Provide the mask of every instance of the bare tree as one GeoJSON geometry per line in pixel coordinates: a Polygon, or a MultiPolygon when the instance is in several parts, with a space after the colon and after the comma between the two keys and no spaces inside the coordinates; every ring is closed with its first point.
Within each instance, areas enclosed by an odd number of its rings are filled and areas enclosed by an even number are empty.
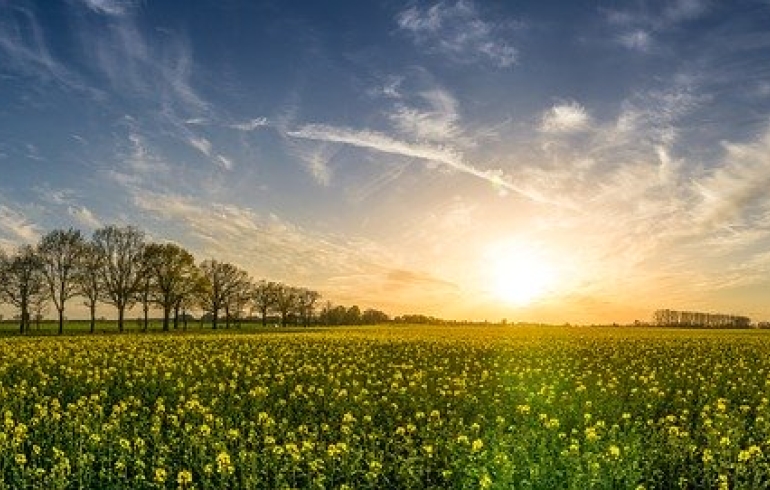
{"type": "Polygon", "coordinates": [[[5,301],[20,309],[20,334],[28,331],[30,323],[30,311],[37,304],[42,301],[45,296],[46,290],[41,261],[34,248],[29,245],[20,246],[14,255],[8,256],[4,253],[0,255],[0,296],[5,301]]]}
{"type": "Polygon", "coordinates": [[[144,233],[132,226],[122,228],[111,225],[95,231],[93,238],[94,246],[102,261],[102,286],[104,298],[106,302],[116,307],[118,311],[118,328],[120,332],[124,332],[124,320],[126,308],[130,308],[136,302],[136,296],[142,278],[141,259],[144,247],[144,233]]]}
{"type": "Polygon", "coordinates": [[[101,279],[102,275],[103,259],[94,245],[90,242],[86,242],[80,259],[80,263],[77,269],[76,281],[78,294],[82,296],[85,300],[83,304],[89,308],[90,316],[90,332],[94,333],[95,329],[96,315],[96,308],[97,304],[101,298],[101,279]]]}
{"type": "Polygon", "coordinates": [[[321,295],[316,291],[302,288],[297,290],[297,309],[302,320],[303,326],[307,327],[309,326],[314,314],[316,302],[320,299],[321,295]]]}
{"type": "Polygon", "coordinates": [[[202,262],[200,266],[204,287],[200,298],[203,309],[212,315],[212,328],[217,329],[220,311],[225,310],[226,318],[226,326],[229,327],[229,309],[234,295],[248,288],[248,274],[234,265],[210,259],[202,262]]]}
{"type": "Polygon", "coordinates": [[[67,230],[55,230],[50,232],[43,237],[38,245],[37,252],[41,260],[43,274],[49,291],[49,295],[58,313],[58,334],[63,334],[65,304],[67,300],[78,294],[77,281],[78,268],[83,254],[85,241],[80,231],[71,228],[67,230]]]}
{"type": "Polygon", "coordinates": [[[152,299],[163,309],[163,331],[169,331],[171,313],[177,305],[182,306],[181,301],[190,286],[189,282],[195,280],[196,267],[194,258],[191,253],[178,245],[169,243],[165,244],[152,243],[146,246],[145,255],[145,265],[147,269],[148,278],[152,281],[152,299]]]}
{"type": "Polygon", "coordinates": [[[262,280],[254,287],[252,294],[252,301],[255,309],[259,311],[261,315],[262,327],[266,326],[268,313],[274,308],[276,303],[279,284],[274,282],[270,282],[262,280]]]}
{"type": "Polygon", "coordinates": [[[281,317],[281,325],[286,326],[289,315],[297,308],[299,292],[297,288],[289,286],[279,283],[277,289],[275,307],[281,317]]]}

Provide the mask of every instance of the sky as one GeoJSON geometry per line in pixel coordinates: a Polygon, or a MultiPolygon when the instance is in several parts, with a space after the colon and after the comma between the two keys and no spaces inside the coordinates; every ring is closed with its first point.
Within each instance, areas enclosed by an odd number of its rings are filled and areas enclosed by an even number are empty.
{"type": "Polygon", "coordinates": [[[51,229],[76,227],[87,235],[106,224],[137,225],[153,240],[180,243],[202,260],[211,257],[237,264],[256,277],[314,288],[334,303],[379,308],[393,315],[413,312],[458,319],[592,323],[644,321],[658,308],[744,314],[757,321],[770,318],[770,2],[766,0],[576,1],[331,1],[193,0],[186,2],[139,0],[0,0],[0,248],[34,242],[51,229]]]}

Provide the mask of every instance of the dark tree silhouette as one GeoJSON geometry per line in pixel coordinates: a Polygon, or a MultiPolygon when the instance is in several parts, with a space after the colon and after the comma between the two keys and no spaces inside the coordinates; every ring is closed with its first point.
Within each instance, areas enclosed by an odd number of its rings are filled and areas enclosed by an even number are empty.
{"type": "Polygon", "coordinates": [[[37,252],[40,258],[43,276],[48,287],[49,296],[58,313],[58,334],[63,334],[65,302],[78,294],[78,270],[81,265],[85,247],[85,241],[80,231],[71,228],[67,230],[54,230],[45,235],[38,245],[37,252]]]}
{"type": "Polygon", "coordinates": [[[152,285],[151,295],[154,301],[163,311],[163,331],[169,331],[171,313],[178,304],[181,308],[181,300],[186,294],[190,282],[195,280],[196,270],[195,260],[192,254],[180,246],[171,243],[163,244],[151,243],[146,246],[144,257],[146,270],[152,285]]]}
{"type": "Polygon", "coordinates": [[[122,228],[111,225],[95,231],[93,238],[93,244],[101,260],[102,282],[102,292],[106,302],[116,307],[118,311],[118,328],[120,332],[124,331],[125,308],[130,308],[135,302],[142,278],[141,260],[144,247],[144,233],[132,226],[122,228]]]}
{"type": "Polygon", "coordinates": [[[21,245],[14,255],[9,256],[4,253],[0,254],[0,296],[6,302],[20,309],[20,325],[19,330],[22,334],[29,330],[30,322],[30,311],[34,306],[42,301],[46,294],[46,290],[41,261],[34,248],[30,245],[21,245]]]}

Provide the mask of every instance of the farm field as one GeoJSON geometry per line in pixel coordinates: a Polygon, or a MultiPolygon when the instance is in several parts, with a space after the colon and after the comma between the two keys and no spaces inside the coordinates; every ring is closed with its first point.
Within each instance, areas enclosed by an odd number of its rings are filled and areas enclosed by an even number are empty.
{"type": "Polygon", "coordinates": [[[326,329],[306,332],[277,331],[0,338],[0,488],[15,488],[743,488],[770,487],[770,401],[770,333],[759,331],[718,331],[594,328],[388,326],[326,329]]]}

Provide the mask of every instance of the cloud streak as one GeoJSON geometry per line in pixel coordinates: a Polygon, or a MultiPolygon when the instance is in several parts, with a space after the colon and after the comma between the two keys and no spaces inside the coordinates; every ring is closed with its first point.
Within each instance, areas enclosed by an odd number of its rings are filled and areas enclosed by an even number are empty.
{"type": "Polygon", "coordinates": [[[320,124],[310,124],[295,130],[286,132],[288,136],[296,138],[339,143],[365,149],[438,163],[442,164],[448,168],[476,177],[491,184],[496,188],[503,191],[511,191],[539,202],[548,202],[540,196],[516,185],[501,170],[491,170],[479,169],[465,162],[460,154],[446,147],[424,144],[414,144],[395,139],[382,133],[368,130],[358,130],[336,127],[320,124]]]}

